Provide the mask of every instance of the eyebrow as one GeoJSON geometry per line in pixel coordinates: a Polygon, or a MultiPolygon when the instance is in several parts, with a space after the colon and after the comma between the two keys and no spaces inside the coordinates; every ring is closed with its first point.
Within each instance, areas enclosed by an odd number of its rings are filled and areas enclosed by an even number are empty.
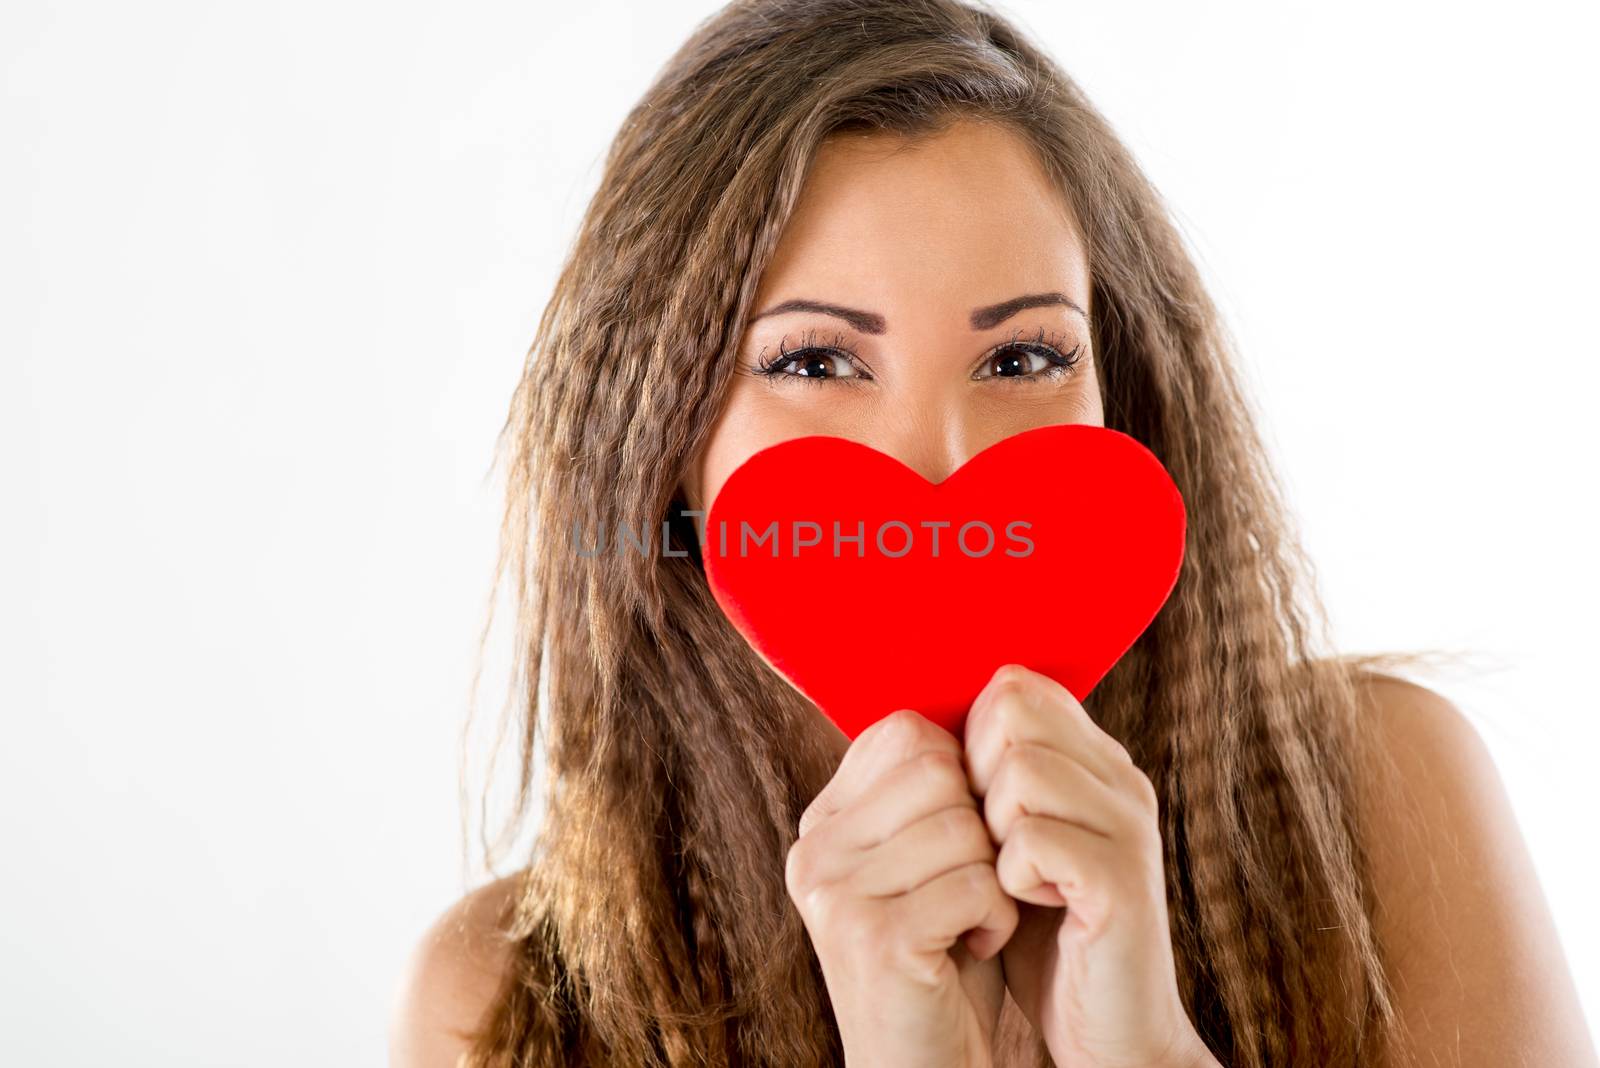
{"type": "MultiPolygon", "coordinates": [[[[881,335],[887,331],[887,323],[883,316],[875,313],[808,299],[791,299],[774,306],[754,316],[751,322],[770,316],[798,311],[815,312],[843,319],[860,332],[871,335],[881,335]]],[[[973,309],[969,320],[973,330],[989,329],[1025,309],[1040,306],[1063,305],[1087,319],[1087,313],[1072,299],[1058,291],[1019,296],[1003,302],[973,309]]]]}

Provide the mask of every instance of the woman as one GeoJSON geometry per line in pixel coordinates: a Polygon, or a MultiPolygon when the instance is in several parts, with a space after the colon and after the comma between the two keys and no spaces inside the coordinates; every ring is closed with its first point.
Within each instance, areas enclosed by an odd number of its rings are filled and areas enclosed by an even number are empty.
{"type": "MultiPolygon", "coordinates": [[[[1237,379],[1221,324],[1157,195],[1073,82],[999,16],[949,0],[767,0],[730,5],[697,29],[626,120],[537,334],[505,431],[510,478],[503,554],[518,600],[520,791],[511,833],[527,812],[541,731],[548,769],[544,821],[531,865],[463,899],[422,939],[394,1023],[396,1065],[714,1064],[980,1066],[1594,1064],[1574,990],[1492,763],[1459,712],[1430,690],[1375,671],[1377,659],[1326,656],[1326,628],[1237,379]],[[1188,506],[1188,545],[1176,588],[1150,627],[1083,703],[1024,664],[1001,667],[970,712],[964,745],[910,709],[876,723],[852,742],[769,668],[729,624],[708,592],[693,521],[745,456],[806,433],[854,438],[940,480],[989,444],[1036,426],[1075,422],[1113,427],[1147,444],[1174,476],[1188,506]],[[675,554],[574,553],[564,532],[638,526],[667,521],[675,554]]],[[[840,655],[871,655],[841,622],[840,655]]]]}

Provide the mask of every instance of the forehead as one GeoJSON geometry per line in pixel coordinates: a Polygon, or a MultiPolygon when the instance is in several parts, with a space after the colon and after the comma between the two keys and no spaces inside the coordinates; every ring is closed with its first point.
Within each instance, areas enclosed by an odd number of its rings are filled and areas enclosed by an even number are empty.
{"type": "Polygon", "coordinates": [[[1071,210],[1019,133],[995,123],[960,120],[944,130],[914,139],[879,131],[835,134],[820,145],[795,208],[761,283],[759,302],[799,295],[821,299],[848,297],[880,307],[951,300],[952,314],[964,316],[969,306],[1034,290],[1062,289],[1086,305],[1089,287],[1086,254],[1071,210]]]}

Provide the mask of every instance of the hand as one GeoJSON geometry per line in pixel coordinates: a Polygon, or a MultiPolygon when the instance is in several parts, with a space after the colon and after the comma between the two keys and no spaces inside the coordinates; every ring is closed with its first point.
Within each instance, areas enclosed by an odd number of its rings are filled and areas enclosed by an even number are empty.
{"type": "Polygon", "coordinates": [[[786,862],[786,883],[817,952],[849,1065],[876,1068],[988,1068],[1005,991],[997,953],[1017,925],[1017,905],[1001,890],[994,867],[995,851],[969,788],[959,744],[950,732],[910,710],[900,710],[868,727],[852,742],[833,777],[805,811],[786,862]]]}
{"type": "Polygon", "coordinates": [[[1015,664],[1000,667],[973,703],[964,726],[965,762],[970,784],[999,853],[995,868],[1002,888],[1020,904],[1019,929],[1001,952],[1005,983],[1024,1015],[1045,1040],[1057,1068],[1150,1068],[1216,1064],[1185,1012],[1178,989],[1168,923],[1157,797],[1151,782],[1117,741],[1098,728],[1069,690],[1050,678],[1015,664]]]}

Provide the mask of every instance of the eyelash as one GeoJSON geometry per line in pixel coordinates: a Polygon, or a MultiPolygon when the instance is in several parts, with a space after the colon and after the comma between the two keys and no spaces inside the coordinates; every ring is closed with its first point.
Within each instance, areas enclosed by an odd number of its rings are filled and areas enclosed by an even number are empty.
{"type": "MultiPolygon", "coordinates": [[[[1015,331],[1010,339],[990,349],[981,365],[986,365],[1005,352],[1016,349],[1039,356],[1050,364],[1041,370],[1022,375],[988,375],[984,377],[1020,383],[1027,383],[1057,378],[1072,371],[1081,360],[1081,344],[1064,354],[1065,338],[1058,334],[1048,334],[1042,326],[1031,341],[1023,341],[1021,328],[1015,331]]],[[[758,360],[751,369],[753,373],[774,381],[778,379],[795,379],[811,384],[821,384],[829,381],[858,382],[863,380],[863,376],[815,376],[792,374],[783,369],[798,358],[815,353],[844,358],[859,369],[857,354],[845,342],[843,335],[837,335],[826,345],[816,345],[816,331],[812,330],[802,335],[800,347],[791,350],[785,347],[786,337],[779,342],[779,353],[769,360],[758,360]]]]}

